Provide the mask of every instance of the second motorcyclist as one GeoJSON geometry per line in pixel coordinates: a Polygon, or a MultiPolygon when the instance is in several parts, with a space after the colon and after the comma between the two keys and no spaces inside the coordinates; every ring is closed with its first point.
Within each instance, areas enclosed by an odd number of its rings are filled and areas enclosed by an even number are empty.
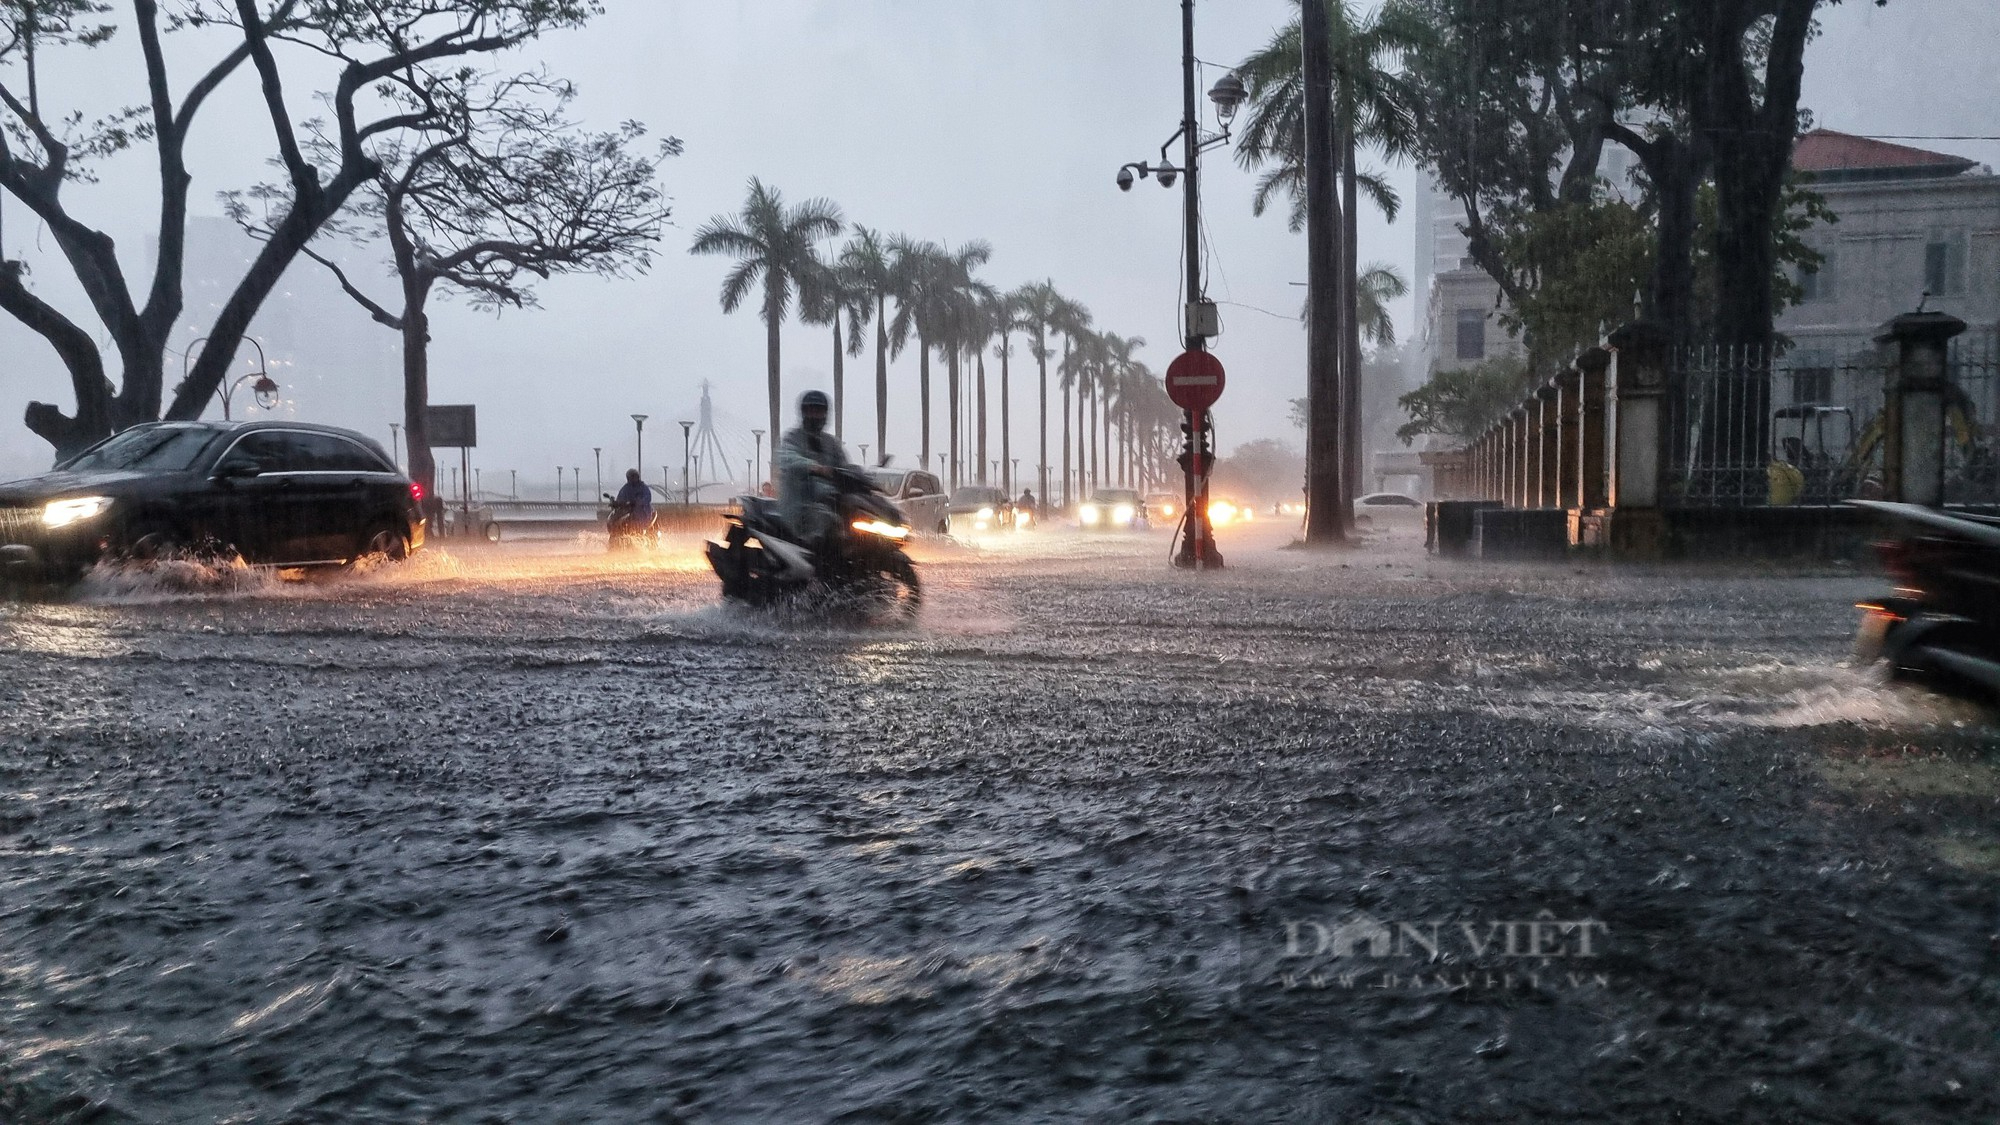
{"type": "Polygon", "coordinates": [[[826,393],[812,389],[799,397],[800,424],[785,434],[777,450],[779,514],[810,550],[824,550],[838,528],[836,472],[853,468],[839,439],[825,432],[830,406],[826,393]]]}

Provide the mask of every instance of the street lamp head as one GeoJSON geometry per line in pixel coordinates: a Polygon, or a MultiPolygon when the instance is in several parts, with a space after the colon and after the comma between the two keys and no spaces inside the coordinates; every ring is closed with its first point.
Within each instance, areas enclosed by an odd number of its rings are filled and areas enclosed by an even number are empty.
{"type": "Polygon", "coordinates": [[[634,413],[631,416],[637,425],[642,427],[644,421],[650,416],[646,414],[634,413]]]}
{"type": "Polygon", "coordinates": [[[1208,95],[1215,104],[1219,120],[1226,127],[1233,119],[1238,109],[1248,98],[1247,90],[1240,78],[1232,71],[1224,74],[1211,89],[1208,95]]]}
{"type": "Polygon", "coordinates": [[[261,375],[252,385],[257,404],[265,410],[275,409],[279,402],[279,385],[266,374],[261,375]]]}
{"type": "Polygon", "coordinates": [[[1116,181],[1120,191],[1128,191],[1132,188],[1135,178],[1131,166],[1127,164],[1118,170],[1116,181]]]}

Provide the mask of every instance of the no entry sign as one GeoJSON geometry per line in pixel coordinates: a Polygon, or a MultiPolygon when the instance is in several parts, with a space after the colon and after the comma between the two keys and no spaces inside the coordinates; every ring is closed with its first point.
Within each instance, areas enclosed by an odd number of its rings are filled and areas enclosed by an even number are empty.
{"type": "Polygon", "coordinates": [[[1198,412],[1206,410],[1218,400],[1224,388],[1225,378],[1223,365],[1214,355],[1205,351],[1185,351],[1168,365],[1164,381],[1169,398],[1183,410],[1198,412]]]}

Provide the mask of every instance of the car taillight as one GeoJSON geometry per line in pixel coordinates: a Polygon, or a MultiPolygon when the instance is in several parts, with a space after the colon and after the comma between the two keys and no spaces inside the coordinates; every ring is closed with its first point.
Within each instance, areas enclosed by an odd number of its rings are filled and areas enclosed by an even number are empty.
{"type": "Polygon", "coordinates": [[[414,502],[421,504],[425,495],[423,487],[420,483],[412,481],[410,485],[410,492],[414,502]]]}

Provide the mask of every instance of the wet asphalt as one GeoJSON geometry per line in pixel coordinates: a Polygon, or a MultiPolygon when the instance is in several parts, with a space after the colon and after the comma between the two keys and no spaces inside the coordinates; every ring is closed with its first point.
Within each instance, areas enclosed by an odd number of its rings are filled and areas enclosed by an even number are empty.
{"type": "Polygon", "coordinates": [[[1999,822],[2000,733],[1982,712],[1893,685],[1849,660],[1855,610],[1879,580],[1840,570],[1498,566],[1430,561],[1406,518],[1335,554],[1283,550],[1288,527],[1224,529],[1229,571],[1195,576],[1168,568],[1166,536],[1050,532],[918,548],[928,604],[907,628],[723,608],[691,542],[639,559],[578,542],[438,549],[392,572],[297,580],[237,571],[96,575],[71,596],[0,604],[0,1121],[416,1121],[1955,1122],[2000,1120],[2000,867],[1980,859],[1999,822]]]}

